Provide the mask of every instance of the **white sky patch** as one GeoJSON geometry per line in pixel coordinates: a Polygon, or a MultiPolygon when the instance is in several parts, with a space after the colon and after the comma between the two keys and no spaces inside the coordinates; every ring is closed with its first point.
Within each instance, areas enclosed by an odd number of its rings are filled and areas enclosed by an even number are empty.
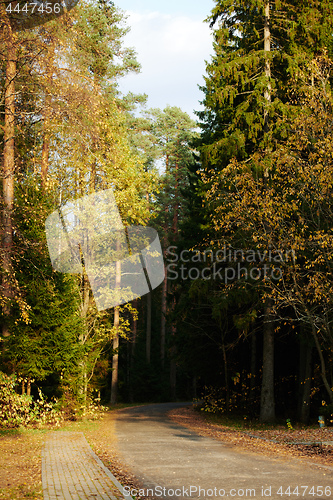
{"type": "Polygon", "coordinates": [[[210,55],[213,51],[212,46],[213,39],[209,25],[200,19],[183,15],[176,15],[166,14],[155,11],[142,13],[131,11],[127,11],[128,18],[127,23],[132,29],[125,39],[126,45],[135,48],[138,60],[142,67],[141,74],[128,76],[123,79],[120,85],[121,92],[147,93],[149,97],[148,107],[158,107],[163,109],[166,105],[177,106],[194,117],[193,110],[202,109],[198,102],[203,99],[203,93],[198,89],[198,85],[203,85],[204,81],[202,76],[205,72],[205,60],[210,60],[210,55]]]}

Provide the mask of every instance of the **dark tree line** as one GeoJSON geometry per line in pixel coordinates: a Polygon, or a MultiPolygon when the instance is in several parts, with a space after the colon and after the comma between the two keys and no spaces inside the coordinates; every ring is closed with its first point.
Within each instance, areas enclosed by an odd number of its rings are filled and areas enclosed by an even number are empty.
{"type": "Polygon", "coordinates": [[[330,416],[333,402],[332,341],[332,190],[333,186],[332,147],[332,1],[217,0],[208,20],[214,34],[214,54],[207,64],[203,98],[204,110],[197,113],[198,124],[177,107],[137,111],[146,96],[121,95],[116,84],[123,74],[139,69],[134,52],[122,46],[122,15],[112,2],[99,1],[95,4],[80,4],[64,16],[22,33],[7,19],[1,24],[1,131],[3,140],[2,187],[1,305],[2,309],[1,370],[23,376],[22,391],[36,391],[37,384],[46,394],[86,403],[94,394],[107,401],[150,401],[197,397],[210,411],[233,412],[270,422],[281,416],[306,422],[324,411],[330,416]],[[126,305],[98,313],[86,275],[63,275],[52,269],[45,240],[44,221],[51,212],[69,201],[112,186],[124,225],[148,225],[158,230],[164,254],[165,279],[158,288],[126,305]]]}

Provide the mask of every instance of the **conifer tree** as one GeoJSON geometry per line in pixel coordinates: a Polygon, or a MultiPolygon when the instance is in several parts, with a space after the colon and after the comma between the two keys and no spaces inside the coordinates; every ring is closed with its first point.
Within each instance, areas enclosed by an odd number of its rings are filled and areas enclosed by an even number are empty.
{"type": "MultiPolygon", "coordinates": [[[[155,223],[163,232],[163,243],[164,253],[170,244],[177,245],[180,239],[180,222],[184,219],[186,212],[186,206],[184,202],[184,191],[188,184],[189,169],[194,163],[192,142],[196,136],[195,128],[196,124],[190,117],[179,108],[167,106],[164,110],[154,109],[147,111],[146,116],[152,121],[152,133],[158,153],[158,157],[163,163],[164,172],[161,178],[160,193],[156,196],[160,206],[155,223]]],[[[164,365],[165,359],[166,331],[166,319],[172,317],[176,302],[175,289],[168,289],[166,272],[162,290],[161,313],[161,330],[160,353],[162,366],[164,365]],[[168,293],[172,300],[168,302],[168,293]]],[[[171,321],[171,343],[170,376],[171,397],[175,399],[176,389],[176,373],[175,350],[174,346],[176,331],[176,320],[171,321]]]]}
{"type": "Polygon", "coordinates": [[[265,1],[215,0],[216,5],[208,19],[214,30],[214,46],[215,54],[207,65],[207,74],[203,89],[205,110],[197,113],[202,126],[201,152],[204,167],[220,169],[227,165],[230,158],[246,159],[255,152],[273,148],[276,140],[285,137],[288,132],[276,118],[283,116],[289,116],[297,105],[295,90],[300,71],[304,70],[313,57],[321,51],[327,50],[329,55],[332,50],[331,29],[333,4],[329,0],[322,2],[312,0],[305,5],[289,0],[265,1]],[[269,122],[269,129],[265,131],[265,117],[269,122]],[[268,90],[270,95],[267,107],[268,90]]]}
{"type": "MultiPolygon", "coordinates": [[[[303,83],[300,75],[305,72],[316,53],[332,52],[331,27],[332,2],[309,2],[305,5],[291,1],[250,1],[216,0],[216,5],[210,17],[211,26],[216,26],[213,62],[208,63],[204,100],[205,110],[198,113],[202,123],[202,134],[199,146],[204,170],[203,181],[207,189],[206,195],[209,199],[208,208],[212,215],[212,221],[217,233],[213,238],[235,246],[241,242],[247,249],[258,248],[262,245],[278,247],[278,235],[274,234],[274,223],[266,213],[261,213],[262,221],[258,234],[252,234],[248,226],[241,221],[237,210],[238,196],[234,194],[226,212],[226,199],[230,199],[229,194],[236,189],[233,167],[238,168],[241,175],[249,172],[263,187],[263,191],[269,192],[273,173],[272,156],[278,145],[288,136],[290,120],[299,114],[303,83]],[[228,180],[226,185],[221,179],[228,180]]],[[[265,307],[264,322],[264,360],[262,386],[261,421],[273,421],[275,417],[273,390],[274,385],[273,372],[274,305],[269,285],[262,283],[261,291],[265,307]]]]}

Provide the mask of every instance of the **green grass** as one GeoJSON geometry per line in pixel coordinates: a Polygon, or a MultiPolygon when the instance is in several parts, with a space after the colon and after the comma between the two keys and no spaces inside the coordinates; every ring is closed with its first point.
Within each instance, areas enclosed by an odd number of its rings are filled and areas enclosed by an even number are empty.
{"type": "MultiPolygon", "coordinates": [[[[286,419],[277,419],[276,423],[272,424],[264,423],[259,422],[259,420],[250,420],[243,415],[229,413],[227,414],[212,413],[201,411],[199,410],[201,415],[203,415],[207,421],[207,422],[218,425],[225,426],[232,429],[243,431],[268,430],[282,429],[287,429],[286,419]]],[[[305,428],[317,428],[319,425],[314,425],[306,426],[299,424],[293,424],[294,429],[305,428]]]]}
{"type": "Polygon", "coordinates": [[[1,429],[0,432],[0,437],[6,437],[11,436],[20,435],[22,431],[19,429],[1,429]]]}

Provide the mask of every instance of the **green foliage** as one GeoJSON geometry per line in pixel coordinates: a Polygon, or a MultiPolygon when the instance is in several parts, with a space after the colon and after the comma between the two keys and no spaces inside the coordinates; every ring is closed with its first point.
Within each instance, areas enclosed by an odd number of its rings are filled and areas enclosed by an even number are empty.
{"type": "Polygon", "coordinates": [[[197,113],[201,121],[202,133],[200,149],[204,168],[212,168],[218,171],[227,165],[230,159],[236,158],[242,161],[258,150],[273,150],[276,142],[288,136],[288,126],[283,120],[278,122],[277,118],[293,116],[299,105],[297,93],[302,87],[300,73],[307,70],[307,66],[314,57],[326,51],[332,56],[332,1],[300,3],[288,0],[278,2],[257,0],[216,1],[216,5],[208,19],[214,28],[215,50],[212,61],[207,64],[207,75],[203,89],[205,110],[197,113]],[[267,3],[270,7],[270,52],[264,51],[264,7],[267,3]],[[270,66],[270,78],[266,75],[267,60],[270,66]],[[269,122],[269,128],[265,125],[269,122]]]}
{"type": "MultiPolygon", "coordinates": [[[[310,330],[319,356],[323,353],[321,370],[332,361],[333,334],[332,271],[332,108],[331,81],[333,44],[332,37],[332,2],[281,0],[217,0],[208,21],[214,30],[214,55],[208,63],[204,89],[204,111],[198,113],[202,131],[199,139],[194,122],[176,106],[144,111],[140,117],[134,116],[135,105],[145,101],[145,96],[120,95],[117,79],[139,68],[133,49],[124,48],[123,39],[128,30],[122,13],[110,0],[82,1],[69,14],[26,33],[17,34],[20,47],[16,80],[15,187],[11,284],[14,293],[11,302],[10,337],[1,338],[0,367],[41,383],[60,398],[57,407],[66,418],[75,420],[100,413],[92,395],[93,390],[107,392],[112,339],[120,335],[120,391],[124,398],[145,400],[166,399],[169,395],[167,384],[171,364],[189,395],[193,383],[199,391],[206,386],[203,407],[208,413],[244,412],[249,416],[257,412],[262,352],[259,345],[264,299],[268,294],[274,301],[276,343],[298,339],[298,333],[310,330]],[[241,278],[227,284],[217,280],[170,280],[163,300],[166,328],[165,354],[161,363],[161,289],[153,294],[151,361],[145,357],[147,313],[143,299],[138,317],[131,304],[122,308],[118,330],[113,325],[113,311],[97,312],[87,277],[63,275],[52,270],[45,240],[44,221],[51,212],[68,201],[112,186],[124,224],[152,224],[161,231],[164,247],[175,244],[179,253],[190,248],[220,250],[226,245],[247,250],[293,250],[296,259],[281,263],[284,278],[274,281],[241,278]],[[264,49],[265,7],[269,4],[270,51],[264,49]],[[47,150],[46,179],[39,173],[47,150]]],[[[40,393],[38,402],[15,393],[15,380],[2,375],[2,421],[11,426],[48,422],[56,408],[47,404],[40,393]]],[[[198,270],[215,265],[210,261],[192,264],[198,270]]],[[[1,54],[0,81],[4,81],[5,54],[1,54]]],[[[264,263],[244,262],[245,272],[264,263]]],[[[276,358],[284,361],[287,349],[284,345],[276,358]]],[[[295,371],[278,376],[291,380],[295,371]]],[[[0,106],[0,119],[3,124],[4,106],[0,106]]],[[[316,359],[315,381],[319,379],[316,359]]],[[[0,36],[6,46],[5,31],[0,36]]]]}
{"type": "Polygon", "coordinates": [[[184,191],[189,185],[189,171],[194,162],[193,149],[193,142],[197,135],[195,122],[184,112],[180,108],[168,106],[164,110],[152,109],[145,112],[144,116],[150,123],[150,138],[152,149],[150,154],[151,158],[162,162],[161,173],[156,198],[157,203],[154,207],[157,227],[163,229],[165,243],[177,239],[175,235],[178,231],[178,225],[186,216],[187,209],[184,198],[184,191]]]}
{"type": "Polygon", "coordinates": [[[108,408],[102,405],[99,398],[94,398],[91,392],[84,402],[83,397],[73,390],[72,386],[69,384],[63,387],[63,393],[57,404],[57,408],[63,419],[66,421],[95,420],[102,418],[104,412],[109,410],[108,408]]]}
{"type": "Polygon", "coordinates": [[[139,72],[140,66],[136,59],[136,55],[133,49],[123,47],[122,41],[124,36],[129,30],[124,23],[123,12],[109,0],[98,0],[95,4],[88,2],[80,2],[73,12],[75,19],[75,35],[75,48],[73,52],[74,59],[81,68],[86,66],[88,74],[92,75],[101,83],[109,88],[109,91],[116,92],[116,79],[133,71],[139,72]]]}
{"type": "Polygon", "coordinates": [[[79,302],[79,297],[76,277],[56,273],[52,268],[45,241],[44,221],[48,212],[48,201],[39,189],[33,176],[26,175],[22,178],[21,183],[16,192],[15,247],[15,272],[17,287],[29,309],[28,321],[24,321],[18,307],[13,304],[11,318],[11,335],[3,340],[1,358],[3,364],[26,377],[31,377],[41,381],[51,374],[56,372],[64,381],[76,371],[78,361],[84,353],[78,341],[83,326],[81,318],[77,313],[79,302]]]}

